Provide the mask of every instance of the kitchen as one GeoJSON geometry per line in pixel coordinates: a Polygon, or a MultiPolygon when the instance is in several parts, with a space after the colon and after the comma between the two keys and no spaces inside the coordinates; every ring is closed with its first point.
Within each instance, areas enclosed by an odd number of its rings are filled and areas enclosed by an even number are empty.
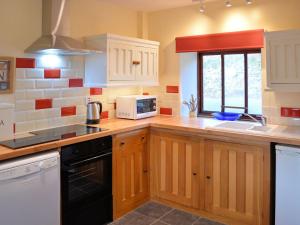
{"type": "Polygon", "coordinates": [[[3,141],[11,147],[0,146],[0,183],[1,215],[0,224],[13,225],[103,224],[114,220],[113,224],[255,224],[298,225],[300,221],[297,214],[300,197],[297,193],[299,171],[297,161],[297,148],[300,144],[298,56],[299,28],[298,1],[238,0],[227,1],[219,0],[194,1],[188,0],[164,1],[159,2],[126,0],[67,0],[63,10],[58,10],[62,1],[53,1],[27,0],[1,1],[0,70],[0,136],[2,140],[15,138],[15,141],[3,141]],[[71,55],[40,52],[31,45],[43,35],[53,33],[58,41],[60,34],[84,42],[84,48],[71,55]],[[12,185],[17,180],[17,175],[8,173],[10,164],[19,165],[34,157],[39,162],[30,168],[16,171],[28,185],[12,185]],[[79,181],[92,171],[95,175],[90,181],[101,185],[92,197],[72,184],[90,185],[79,181]],[[238,113],[242,121],[226,122],[207,117],[218,111],[238,113]],[[247,116],[240,113],[253,114],[259,122],[242,122],[247,116]],[[192,93],[198,102],[188,108],[182,101],[190,101],[192,93]],[[227,69],[241,75],[234,78],[226,77],[227,69]],[[100,122],[96,125],[83,129],[85,122],[100,122]],[[77,205],[71,202],[79,196],[83,197],[77,205]],[[13,214],[12,210],[22,212],[19,217],[13,214]],[[86,164],[95,157],[92,167],[86,164]],[[148,64],[141,63],[146,54],[148,64]],[[229,82],[231,89],[237,92],[225,90],[229,82]],[[131,116],[131,108],[138,112],[131,116]],[[158,112],[148,114],[149,109],[158,112]],[[237,98],[225,96],[236,94],[237,98]],[[267,124],[262,126],[264,116],[267,124]],[[101,102],[101,106],[91,102],[101,102]]]}

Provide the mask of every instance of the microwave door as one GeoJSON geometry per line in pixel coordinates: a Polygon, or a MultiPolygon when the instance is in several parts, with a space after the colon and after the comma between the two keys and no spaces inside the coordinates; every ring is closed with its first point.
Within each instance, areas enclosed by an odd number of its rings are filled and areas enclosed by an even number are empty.
{"type": "Polygon", "coordinates": [[[141,100],[137,100],[137,114],[142,114],[156,111],[156,99],[139,99],[141,100]]]}

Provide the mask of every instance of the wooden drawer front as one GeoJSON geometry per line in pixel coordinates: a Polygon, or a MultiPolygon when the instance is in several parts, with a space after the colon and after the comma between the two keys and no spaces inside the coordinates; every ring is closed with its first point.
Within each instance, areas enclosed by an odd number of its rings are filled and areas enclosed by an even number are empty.
{"type": "Polygon", "coordinates": [[[202,154],[204,154],[204,149],[201,141],[192,141],[187,138],[179,137],[176,136],[172,137],[168,136],[168,137],[152,135],[152,150],[154,153],[154,161],[156,166],[154,169],[154,180],[156,188],[156,195],[160,198],[172,201],[189,207],[198,208],[204,207],[204,199],[199,199],[199,182],[201,182],[201,172],[204,172],[204,167],[202,154]]]}
{"type": "Polygon", "coordinates": [[[205,160],[206,164],[205,168],[206,184],[206,197],[205,206],[206,210],[222,216],[228,217],[246,224],[261,224],[261,203],[260,198],[262,190],[261,186],[262,172],[263,152],[261,148],[252,146],[213,141],[206,141],[205,148],[205,160]]]}

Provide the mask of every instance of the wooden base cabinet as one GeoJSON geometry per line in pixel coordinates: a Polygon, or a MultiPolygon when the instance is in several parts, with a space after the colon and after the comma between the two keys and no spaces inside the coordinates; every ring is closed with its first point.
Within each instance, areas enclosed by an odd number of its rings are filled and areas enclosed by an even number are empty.
{"type": "Polygon", "coordinates": [[[269,162],[265,161],[268,165],[264,165],[264,156],[269,154],[269,148],[265,145],[239,144],[213,140],[197,137],[174,134],[166,131],[154,130],[151,133],[151,150],[150,154],[151,162],[151,194],[153,198],[164,200],[180,205],[213,217],[224,218],[224,221],[233,221],[229,224],[265,225],[269,224],[268,214],[269,200],[269,180],[264,178],[269,176],[268,171],[269,162]]]}
{"type": "Polygon", "coordinates": [[[257,225],[262,224],[262,202],[261,198],[262,189],[263,149],[259,147],[241,144],[235,144],[217,141],[206,140],[205,145],[205,176],[206,180],[205,185],[205,208],[207,211],[217,215],[223,216],[245,224],[257,225]]]}
{"type": "Polygon", "coordinates": [[[154,185],[152,189],[157,197],[194,208],[204,208],[204,198],[199,198],[199,193],[204,190],[200,189],[205,187],[199,183],[204,181],[204,150],[203,141],[200,139],[194,139],[192,138],[174,135],[169,135],[165,133],[152,133],[151,138],[151,148],[152,150],[151,155],[152,167],[151,171],[152,177],[151,181],[154,185]]]}
{"type": "Polygon", "coordinates": [[[148,131],[144,129],[116,135],[113,140],[113,188],[114,210],[114,217],[115,219],[132,210],[149,199],[149,166],[148,159],[149,161],[148,153],[149,155],[148,146],[148,131]]]}

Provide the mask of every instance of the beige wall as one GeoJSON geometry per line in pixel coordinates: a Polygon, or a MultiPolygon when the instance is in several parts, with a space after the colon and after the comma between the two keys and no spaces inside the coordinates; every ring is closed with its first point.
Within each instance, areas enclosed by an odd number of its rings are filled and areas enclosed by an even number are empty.
{"type": "Polygon", "coordinates": [[[138,33],[138,12],[129,9],[124,7],[108,3],[105,3],[98,0],[68,0],[68,4],[66,6],[66,13],[63,22],[65,26],[63,29],[63,33],[70,35],[75,38],[79,38],[84,36],[93,35],[104,33],[112,33],[120,35],[124,35],[128,36],[137,37],[138,33]]]}
{"type": "MultiPolygon", "coordinates": [[[[179,84],[179,54],[175,54],[175,37],[180,36],[195,35],[222,32],[262,28],[269,31],[289,29],[300,29],[300,15],[299,11],[300,5],[300,0],[258,0],[252,5],[248,6],[241,0],[232,1],[235,7],[230,8],[226,8],[222,1],[218,1],[206,4],[206,11],[203,15],[199,11],[199,5],[185,7],[149,13],[148,17],[149,25],[149,38],[160,42],[160,80],[162,85],[166,85],[179,84]]],[[[271,110],[279,118],[279,106],[287,106],[300,107],[300,94],[264,92],[263,104],[266,108],[265,112],[269,114],[271,110]]],[[[265,70],[265,62],[262,68],[265,70]]],[[[273,123],[277,123],[276,118],[273,123]]],[[[265,72],[264,73],[264,81],[265,79],[265,72]]]]}

